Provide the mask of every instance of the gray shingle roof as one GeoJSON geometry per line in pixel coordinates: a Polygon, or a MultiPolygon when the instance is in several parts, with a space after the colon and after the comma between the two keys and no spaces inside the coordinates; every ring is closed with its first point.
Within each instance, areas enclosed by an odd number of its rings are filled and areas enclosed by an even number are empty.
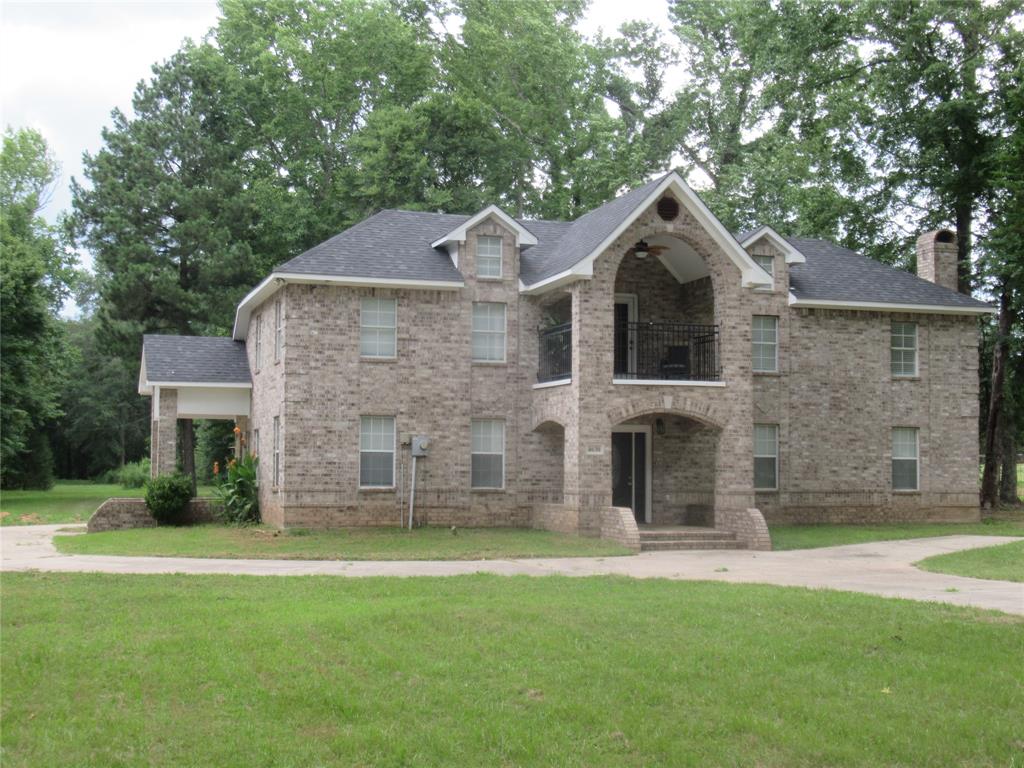
{"type": "MultiPolygon", "coordinates": [[[[444,251],[430,245],[468,220],[469,215],[392,210],[384,210],[276,268],[275,272],[350,277],[462,282],[462,276],[444,251]]],[[[824,240],[786,237],[806,258],[806,263],[790,265],[791,290],[798,299],[931,305],[977,309],[987,306],[971,298],[923,280],[910,273],[882,264],[824,240]]],[[[520,219],[520,223],[537,237],[538,244],[522,249],[520,275],[524,284],[531,285],[570,269],[594,251],[664,180],[664,175],[630,191],[571,222],[520,219]]],[[[756,229],[735,234],[737,241],[747,239],[756,229]]]]}
{"type": "Polygon", "coordinates": [[[798,300],[821,300],[926,305],[979,309],[988,306],[971,297],[932,283],[906,271],[889,266],[827,241],[816,239],[786,237],[785,239],[805,256],[807,263],[790,265],[790,290],[798,300]]]}
{"type": "Polygon", "coordinates": [[[569,224],[558,222],[531,222],[532,230],[538,237],[538,244],[523,252],[521,265],[521,278],[525,284],[530,285],[558,274],[570,268],[585,258],[595,249],[643,202],[668,174],[664,174],[642,186],[636,188],[585,214],[569,224]],[[541,236],[539,224],[553,224],[550,234],[555,236],[545,240],[541,236]]]}
{"type": "Polygon", "coordinates": [[[470,216],[385,209],[277,267],[276,272],[285,273],[352,277],[462,282],[462,276],[444,251],[430,247],[431,243],[461,225],[470,216]]]}
{"type": "Polygon", "coordinates": [[[146,368],[146,379],[151,382],[241,384],[251,384],[251,378],[244,342],[235,341],[228,337],[212,337],[165,335],[148,335],[144,336],[143,352],[146,368]]]}

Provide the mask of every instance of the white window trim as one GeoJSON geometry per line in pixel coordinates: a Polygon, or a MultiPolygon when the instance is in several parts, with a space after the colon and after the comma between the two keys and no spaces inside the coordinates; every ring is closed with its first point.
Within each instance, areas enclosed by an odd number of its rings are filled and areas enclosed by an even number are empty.
{"type": "MultiPolygon", "coordinates": [[[[478,280],[490,280],[499,281],[504,278],[503,265],[504,260],[503,237],[492,235],[477,235],[477,250],[476,248],[477,259],[476,271],[478,280]],[[483,275],[480,270],[480,243],[482,239],[496,240],[498,244],[498,273],[495,275],[483,275]]],[[[494,258],[489,255],[488,258],[494,258]]]]}
{"type": "Polygon", "coordinates": [[[392,481],[390,485],[363,485],[361,475],[361,460],[360,465],[357,469],[357,481],[359,490],[394,490],[396,486],[397,456],[397,442],[398,438],[397,417],[392,415],[374,414],[365,414],[360,416],[359,425],[359,432],[357,438],[358,456],[364,452],[369,453],[386,453],[386,451],[374,450],[364,451],[361,446],[362,418],[391,418],[393,427],[392,456],[392,481]]]}
{"type": "MultiPolygon", "coordinates": [[[[774,350],[773,363],[773,367],[769,369],[755,368],[754,365],[753,344],[757,344],[765,346],[769,343],[766,342],[754,342],[752,339],[751,356],[752,372],[756,374],[765,373],[779,373],[779,317],[772,315],[754,315],[753,318],[770,318],[775,321],[775,340],[772,346],[774,350]]],[[[753,319],[752,320],[752,331],[753,329],[753,319]]]]}
{"type": "Polygon", "coordinates": [[[890,431],[890,488],[893,493],[902,494],[911,494],[920,493],[921,489],[921,481],[920,430],[918,427],[902,426],[893,426],[890,431]],[[900,460],[906,461],[910,459],[898,458],[894,456],[894,434],[897,429],[913,431],[915,441],[915,487],[911,489],[907,488],[898,489],[894,487],[893,478],[893,461],[900,460]]]}
{"type": "Polygon", "coordinates": [[[472,491],[505,491],[507,482],[506,477],[507,432],[507,425],[504,419],[490,418],[471,419],[470,450],[470,487],[472,491]],[[497,454],[490,452],[478,452],[472,450],[472,426],[473,422],[495,422],[501,424],[501,458],[502,482],[500,486],[477,486],[473,485],[472,467],[472,457],[475,455],[482,455],[492,456],[497,454]]]}
{"type": "Polygon", "coordinates": [[[398,356],[397,336],[398,318],[398,299],[385,297],[362,297],[360,301],[360,317],[359,326],[360,330],[359,349],[359,355],[361,359],[368,360],[396,360],[398,356]],[[390,327],[394,335],[394,347],[395,353],[392,355],[368,355],[363,353],[361,332],[363,328],[385,329],[390,328],[387,326],[366,326],[363,322],[363,302],[369,299],[379,301],[390,301],[394,302],[394,326],[390,327]]]}
{"type": "Polygon", "coordinates": [[[919,377],[919,358],[920,354],[919,333],[919,328],[918,323],[910,321],[893,321],[890,325],[890,372],[893,378],[907,379],[919,377]],[[892,352],[897,350],[904,351],[912,350],[914,353],[914,365],[912,373],[896,373],[892,371],[892,352]],[[893,345],[893,326],[897,324],[904,326],[912,326],[914,330],[913,336],[914,340],[914,347],[897,347],[893,345]]]}
{"type": "Polygon", "coordinates": [[[757,454],[756,439],[754,442],[753,459],[762,458],[773,458],[775,462],[774,481],[774,485],[770,487],[756,485],[756,471],[754,475],[754,488],[755,492],[770,492],[779,490],[780,470],[779,441],[780,443],[780,429],[778,424],[754,423],[754,430],[756,434],[756,427],[772,427],[775,431],[774,455],[757,454]]]}
{"type": "Polygon", "coordinates": [[[765,271],[768,275],[774,279],[774,265],[775,257],[768,254],[754,254],[752,257],[757,265],[765,271]],[[767,268],[761,264],[761,260],[766,260],[770,263],[767,268]]]}
{"type": "Polygon", "coordinates": [[[284,340],[284,314],[282,301],[280,298],[275,301],[275,324],[274,347],[274,363],[280,362],[283,350],[284,340]]]}
{"type": "Polygon", "coordinates": [[[474,364],[489,365],[498,365],[507,363],[508,341],[508,334],[507,330],[508,318],[508,309],[507,304],[500,302],[473,302],[471,309],[471,362],[474,364]],[[497,335],[496,331],[477,331],[472,327],[473,321],[473,313],[478,305],[494,305],[503,307],[503,324],[501,333],[502,337],[502,355],[501,359],[479,359],[473,356],[473,336],[477,333],[482,333],[490,335],[497,335]]]}

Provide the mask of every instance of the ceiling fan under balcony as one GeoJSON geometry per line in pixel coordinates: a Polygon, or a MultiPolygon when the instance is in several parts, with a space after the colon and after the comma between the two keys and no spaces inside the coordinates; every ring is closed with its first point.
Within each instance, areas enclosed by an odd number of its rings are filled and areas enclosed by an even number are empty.
{"type": "Polygon", "coordinates": [[[641,240],[626,252],[635,256],[639,259],[643,259],[650,255],[659,256],[661,253],[669,250],[668,246],[649,245],[645,240],[641,240]]]}

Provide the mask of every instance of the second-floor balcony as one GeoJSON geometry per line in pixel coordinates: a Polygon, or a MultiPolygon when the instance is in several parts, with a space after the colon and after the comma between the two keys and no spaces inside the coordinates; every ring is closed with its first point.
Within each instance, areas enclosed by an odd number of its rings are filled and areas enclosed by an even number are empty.
{"type": "MultiPolygon", "coordinates": [[[[719,326],[663,322],[617,322],[614,328],[614,350],[613,373],[615,380],[655,380],[715,382],[721,379],[719,359],[719,326]]],[[[572,324],[563,324],[539,331],[538,382],[543,383],[571,378],[572,352],[572,324]]]]}

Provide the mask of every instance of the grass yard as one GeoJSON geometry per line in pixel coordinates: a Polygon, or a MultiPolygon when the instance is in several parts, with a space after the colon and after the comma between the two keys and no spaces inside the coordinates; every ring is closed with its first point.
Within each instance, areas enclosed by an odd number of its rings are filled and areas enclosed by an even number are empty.
{"type": "Polygon", "coordinates": [[[781,525],[769,526],[774,550],[805,549],[880,541],[925,537],[968,534],[973,535],[989,535],[1024,536],[1024,515],[1016,519],[1002,520],[991,520],[979,523],[939,523],[860,525],[781,525]]]}
{"type": "Polygon", "coordinates": [[[1002,545],[947,554],[931,557],[916,563],[916,567],[929,571],[976,578],[1024,582],[1024,540],[1002,545]]]}
{"type": "MultiPolygon", "coordinates": [[[[50,491],[3,491],[0,495],[0,525],[23,525],[85,522],[102,502],[111,497],[142,497],[145,492],[143,488],[128,489],[116,484],[96,484],[85,481],[60,481],[50,491]]],[[[209,495],[212,489],[200,487],[198,495],[209,495]]]]}
{"type": "Polygon", "coordinates": [[[162,527],[54,537],[58,551],[70,554],[101,554],[233,558],[329,560],[418,560],[433,559],[466,560],[531,557],[632,555],[625,547],[603,540],[529,529],[495,528],[458,529],[456,536],[447,528],[420,528],[410,531],[397,528],[354,528],[323,531],[292,530],[283,532],[263,527],[237,527],[214,525],[188,527],[162,527]]]}
{"type": "Polygon", "coordinates": [[[4,768],[46,765],[103,766],[513,765],[566,766],[1010,766],[1023,760],[1024,684],[1018,672],[1024,619],[995,613],[843,593],[759,586],[600,578],[466,576],[453,578],[355,579],[310,577],[124,576],[95,574],[3,574],[3,755],[4,768]]]}

